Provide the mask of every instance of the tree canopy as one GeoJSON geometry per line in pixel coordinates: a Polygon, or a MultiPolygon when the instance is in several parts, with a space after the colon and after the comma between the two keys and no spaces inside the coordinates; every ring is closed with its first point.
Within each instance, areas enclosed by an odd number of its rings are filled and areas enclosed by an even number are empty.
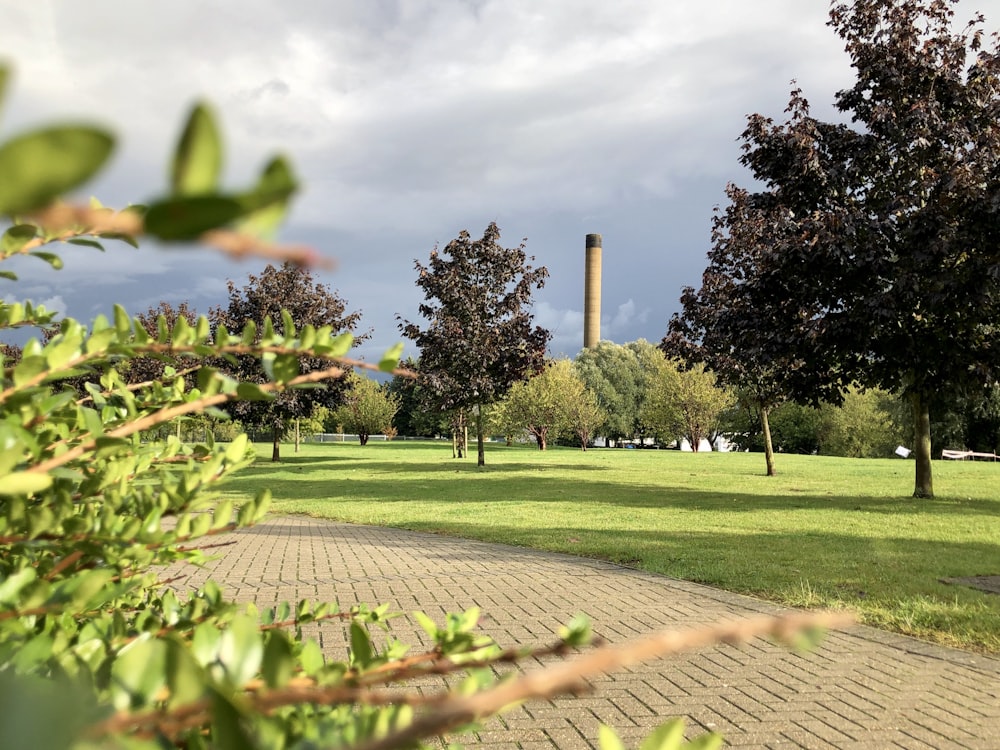
{"type": "MultiPolygon", "coordinates": [[[[245,285],[240,287],[231,279],[227,284],[229,299],[225,307],[216,307],[210,312],[214,327],[232,331],[241,331],[251,326],[250,343],[255,343],[270,330],[282,335],[295,336],[298,329],[308,325],[319,330],[350,336],[360,320],[360,312],[346,312],[346,303],[326,285],[316,282],[308,268],[286,262],[279,266],[268,264],[259,275],[250,274],[245,285]]],[[[230,413],[248,429],[269,431],[272,439],[272,461],[280,460],[279,443],[294,420],[308,417],[316,406],[335,409],[341,402],[345,387],[343,382],[334,380],[320,388],[284,391],[267,400],[241,401],[229,406],[230,413]]],[[[303,356],[291,357],[276,355],[262,358],[233,356],[220,366],[242,381],[262,383],[272,380],[276,368],[287,368],[297,374],[319,371],[327,366],[321,358],[303,356]]]]}
{"type": "Polygon", "coordinates": [[[465,230],[441,250],[433,249],[427,264],[416,261],[417,285],[424,293],[424,302],[418,307],[424,325],[400,318],[400,330],[420,348],[419,376],[429,400],[441,411],[475,410],[477,418],[478,465],[485,463],[482,407],[501,399],[514,383],[541,369],[550,333],[533,323],[531,304],[532,291],[543,287],[549,271],[543,267],[533,268],[525,251],[525,241],[513,248],[504,248],[500,243],[500,231],[495,223],[490,223],[481,238],[474,240],[465,230]]]}
{"type": "Polygon", "coordinates": [[[651,390],[653,374],[657,371],[664,358],[654,345],[642,339],[622,345],[618,345],[608,341],[601,341],[594,347],[581,350],[575,361],[577,373],[586,386],[594,395],[606,418],[601,428],[605,436],[613,440],[635,439],[651,433],[643,422],[643,409],[651,390]]]}
{"type": "Polygon", "coordinates": [[[837,401],[852,383],[904,392],[914,409],[916,470],[914,496],[932,496],[929,406],[942,394],[958,389],[982,389],[993,380],[1000,362],[1000,254],[996,240],[1000,202],[1000,40],[985,48],[981,18],[954,32],[952,0],[859,0],[833,5],[829,24],[844,41],[857,77],[853,86],[835,94],[834,106],[854,124],[828,123],[814,118],[802,93],[793,90],[784,124],[753,114],[743,134],[743,161],[763,187],[755,193],[730,190],[732,209],[726,212],[720,228],[731,237],[749,236],[751,240],[732,244],[733,258],[720,259],[720,275],[731,280],[746,311],[762,304],[772,323],[755,322],[753,335],[727,342],[751,363],[773,361],[782,368],[782,388],[799,399],[837,401]]]}
{"type": "Polygon", "coordinates": [[[503,402],[504,422],[507,426],[526,431],[534,438],[539,449],[544,451],[551,440],[573,429],[575,422],[580,422],[581,412],[573,407],[576,402],[586,401],[586,389],[576,374],[570,360],[562,359],[548,362],[543,370],[529,378],[513,385],[503,402]]]}
{"type": "Polygon", "coordinates": [[[392,421],[400,406],[400,399],[374,380],[351,372],[346,379],[346,390],[342,398],[343,403],[332,413],[331,419],[341,425],[347,431],[358,435],[360,444],[367,445],[370,435],[384,432],[392,426],[392,421]]]}

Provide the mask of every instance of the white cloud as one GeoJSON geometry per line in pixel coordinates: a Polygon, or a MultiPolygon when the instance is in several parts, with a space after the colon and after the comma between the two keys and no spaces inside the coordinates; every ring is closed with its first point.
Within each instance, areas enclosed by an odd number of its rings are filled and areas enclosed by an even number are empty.
{"type": "Polygon", "coordinates": [[[627,333],[636,326],[644,324],[649,320],[650,308],[646,307],[637,312],[637,305],[631,298],[618,306],[614,315],[610,320],[606,318],[602,318],[602,338],[612,338],[619,334],[627,333]]]}

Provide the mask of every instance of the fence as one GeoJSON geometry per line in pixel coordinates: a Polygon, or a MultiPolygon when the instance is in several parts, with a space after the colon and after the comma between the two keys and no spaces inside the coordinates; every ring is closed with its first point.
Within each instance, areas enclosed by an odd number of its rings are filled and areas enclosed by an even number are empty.
{"type": "Polygon", "coordinates": [[[996,461],[1000,459],[997,454],[993,453],[977,452],[961,450],[942,450],[941,459],[962,460],[989,460],[996,461]]]}

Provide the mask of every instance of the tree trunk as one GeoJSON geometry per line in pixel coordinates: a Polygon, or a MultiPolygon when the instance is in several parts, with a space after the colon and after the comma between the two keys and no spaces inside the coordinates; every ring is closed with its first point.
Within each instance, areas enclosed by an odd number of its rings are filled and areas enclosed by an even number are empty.
{"type": "Polygon", "coordinates": [[[693,430],[688,437],[691,447],[692,453],[699,453],[701,438],[700,434],[693,430]]]}
{"type": "Polygon", "coordinates": [[[766,471],[767,476],[776,476],[774,461],[773,447],[769,423],[769,414],[770,408],[760,405],[760,417],[765,449],[766,471]]]}
{"type": "Polygon", "coordinates": [[[280,449],[279,451],[280,434],[276,426],[272,431],[272,462],[280,462],[280,449]]]}
{"type": "Polygon", "coordinates": [[[547,435],[545,430],[539,430],[533,433],[535,436],[537,445],[540,451],[545,451],[547,446],[547,435]]]}
{"type": "Polygon", "coordinates": [[[359,441],[361,446],[367,445],[370,436],[366,433],[359,431],[359,441]]]}
{"type": "Polygon", "coordinates": [[[482,406],[477,404],[476,407],[476,423],[477,445],[477,466],[485,466],[484,432],[482,406]]]}
{"type": "Polygon", "coordinates": [[[931,455],[931,440],[929,410],[929,406],[926,399],[920,393],[911,393],[909,397],[911,402],[914,420],[914,450],[916,462],[915,471],[915,486],[913,496],[917,498],[930,498],[934,496],[933,489],[931,455]]]}
{"type": "Polygon", "coordinates": [[[294,423],[294,452],[297,453],[300,451],[300,422],[299,418],[295,418],[294,423]]]}

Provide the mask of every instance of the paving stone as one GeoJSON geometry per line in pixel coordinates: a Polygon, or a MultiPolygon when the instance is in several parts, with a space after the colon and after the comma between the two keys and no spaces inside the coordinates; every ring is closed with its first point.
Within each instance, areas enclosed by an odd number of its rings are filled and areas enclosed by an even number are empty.
{"type": "MultiPolygon", "coordinates": [[[[529,703],[485,724],[478,735],[455,737],[470,747],[534,750],[596,748],[599,723],[611,723],[630,747],[658,725],[676,716],[687,717],[689,738],[708,731],[721,731],[730,747],[787,750],[791,748],[960,748],[1000,750],[1000,659],[951,649],[860,626],[828,635],[816,650],[801,655],[762,639],[739,647],[727,645],[642,665],[589,681],[596,691],[581,698],[529,703]]],[[[226,538],[234,544],[218,548],[219,558],[202,569],[170,567],[162,577],[185,576],[172,586],[184,593],[213,577],[236,599],[265,607],[305,598],[338,602],[341,607],[387,603],[406,616],[393,620],[392,634],[409,643],[428,645],[427,637],[409,613],[419,609],[437,618],[478,605],[483,611],[480,628],[504,646],[551,643],[560,624],[582,611],[592,618],[595,632],[611,642],[620,642],[655,629],[689,626],[784,611],[771,603],[600,561],[405,531],[335,523],[300,517],[276,517],[226,538]]],[[[309,626],[328,655],[343,656],[350,640],[342,622],[309,626]]],[[[422,691],[442,690],[446,682],[437,676],[417,683],[422,691]]],[[[513,668],[527,672],[542,666],[538,659],[513,668]]]]}

